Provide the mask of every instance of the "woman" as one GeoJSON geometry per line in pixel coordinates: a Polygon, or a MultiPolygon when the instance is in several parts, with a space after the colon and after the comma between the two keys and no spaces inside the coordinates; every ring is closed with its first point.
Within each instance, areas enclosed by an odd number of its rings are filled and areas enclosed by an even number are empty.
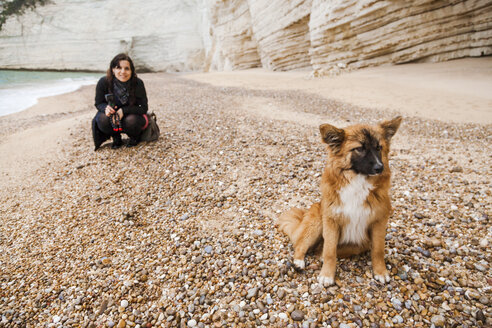
{"type": "Polygon", "coordinates": [[[121,132],[129,135],[128,147],[136,146],[139,142],[142,131],[147,125],[147,121],[144,116],[147,112],[148,108],[148,104],[145,87],[143,81],[137,77],[132,59],[127,55],[122,53],[113,58],[107,71],[106,76],[101,78],[96,86],[95,105],[98,111],[92,122],[92,128],[95,146],[95,151],[99,148],[103,142],[111,137],[113,138],[113,143],[111,148],[115,149],[122,146],[121,132]]]}

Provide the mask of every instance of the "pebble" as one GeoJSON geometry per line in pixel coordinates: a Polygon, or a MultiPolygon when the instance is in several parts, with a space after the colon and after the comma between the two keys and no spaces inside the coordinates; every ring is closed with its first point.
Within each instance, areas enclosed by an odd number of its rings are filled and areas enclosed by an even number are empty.
{"type": "Polygon", "coordinates": [[[484,295],[485,296],[481,296],[479,299],[479,302],[485,305],[488,305],[489,303],[489,299],[488,297],[484,295]]]}
{"type": "Polygon", "coordinates": [[[187,324],[188,327],[195,327],[197,325],[197,321],[193,319],[192,319],[188,321],[187,324]]]}
{"type": "Polygon", "coordinates": [[[450,172],[453,173],[461,173],[463,172],[463,168],[459,166],[456,166],[452,168],[450,172]]]}
{"type": "Polygon", "coordinates": [[[282,312],[283,313],[279,313],[278,316],[279,318],[283,320],[287,320],[288,318],[287,314],[282,312]]]}
{"type": "Polygon", "coordinates": [[[401,324],[405,321],[404,320],[400,315],[397,315],[393,317],[392,321],[396,324],[401,324]]]}
{"type": "Polygon", "coordinates": [[[258,288],[250,288],[247,292],[246,299],[248,299],[248,300],[252,298],[257,296],[258,292],[258,288]]]}
{"type": "Polygon", "coordinates": [[[445,322],[446,324],[446,319],[441,315],[434,315],[433,317],[432,315],[431,321],[435,326],[440,327],[444,327],[445,322]]]}
{"type": "Polygon", "coordinates": [[[402,302],[397,298],[393,297],[391,300],[392,303],[395,309],[400,310],[402,305],[402,302]]]}
{"type": "Polygon", "coordinates": [[[123,308],[124,308],[128,307],[129,303],[127,300],[123,300],[120,302],[120,306],[123,308]]]}
{"type": "Polygon", "coordinates": [[[210,254],[211,254],[213,250],[212,246],[209,246],[209,245],[204,248],[205,253],[210,254]]]}
{"type": "Polygon", "coordinates": [[[478,310],[476,313],[476,316],[477,320],[481,321],[482,323],[486,323],[487,321],[487,319],[485,315],[482,310],[478,310]]]}
{"type": "Polygon", "coordinates": [[[291,314],[291,318],[295,321],[300,321],[304,320],[304,313],[302,311],[298,310],[294,310],[291,314]]]}

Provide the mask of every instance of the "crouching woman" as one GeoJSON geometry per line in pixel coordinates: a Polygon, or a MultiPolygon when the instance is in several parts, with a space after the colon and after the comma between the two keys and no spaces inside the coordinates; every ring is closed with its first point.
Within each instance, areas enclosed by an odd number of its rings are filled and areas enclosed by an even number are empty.
{"type": "Polygon", "coordinates": [[[148,110],[148,102],[145,87],[143,81],[137,77],[133,63],[130,57],[125,54],[119,54],[111,60],[109,68],[105,76],[98,81],[96,88],[95,101],[95,105],[98,111],[92,122],[92,129],[95,147],[95,151],[101,146],[103,142],[112,137],[113,141],[111,148],[115,149],[122,146],[122,141],[121,134],[124,133],[129,137],[127,147],[132,147],[139,143],[141,133],[148,123],[145,115],[148,110]]]}

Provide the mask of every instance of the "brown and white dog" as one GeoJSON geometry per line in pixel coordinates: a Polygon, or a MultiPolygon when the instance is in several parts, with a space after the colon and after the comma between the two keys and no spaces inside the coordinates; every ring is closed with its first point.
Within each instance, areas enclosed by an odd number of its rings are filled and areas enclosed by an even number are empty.
{"type": "Polygon", "coordinates": [[[281,215],[278,220],[279,229],[289,236],[294,246],[294,265],[302,269],[305,265],[304,258],[309,249],[314,249],[322,243],[321,257],[323,264],[319,278],[319,283],[326,286],[334,283],[337,257],[346,257],[371,250],[371,255],[374,278],[382,283],[390,281],[389,273],[386,268],[384,258],[385,238],[388,219],[392,211],[389,194],[391,175],[388,160],[391,139],[400,125],[402,118],[397,117],[390,121],[385,121],[377,125],[354,125],[341,129],[328,124],[321,125],[320,130],[323,142],[328,145],[328,160],[321,179],[321,202],[313,204],[308,210],[293,208],[281,215]]]}

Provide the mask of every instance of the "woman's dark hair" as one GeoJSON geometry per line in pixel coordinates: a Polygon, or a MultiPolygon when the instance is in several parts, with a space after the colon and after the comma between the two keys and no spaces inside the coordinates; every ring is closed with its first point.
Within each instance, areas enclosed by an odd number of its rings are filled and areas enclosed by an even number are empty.
{"type": "Polygon", "coordinates": [[[131,76],[129,80],[129,101],[130,105],[134,105],[135,101],[136,101],[135,92],[137,81],[137,76],[133,62],[128,55],[124,53],[120,53],[111,60],[110,65],[106,73],[106,77],[108,82],[109,93],[113,93],[113,81],[115,77],[113,73],[113,68],[119,67],[120,61],[125,60],[129,62],[131,70],[131,76]]]}

